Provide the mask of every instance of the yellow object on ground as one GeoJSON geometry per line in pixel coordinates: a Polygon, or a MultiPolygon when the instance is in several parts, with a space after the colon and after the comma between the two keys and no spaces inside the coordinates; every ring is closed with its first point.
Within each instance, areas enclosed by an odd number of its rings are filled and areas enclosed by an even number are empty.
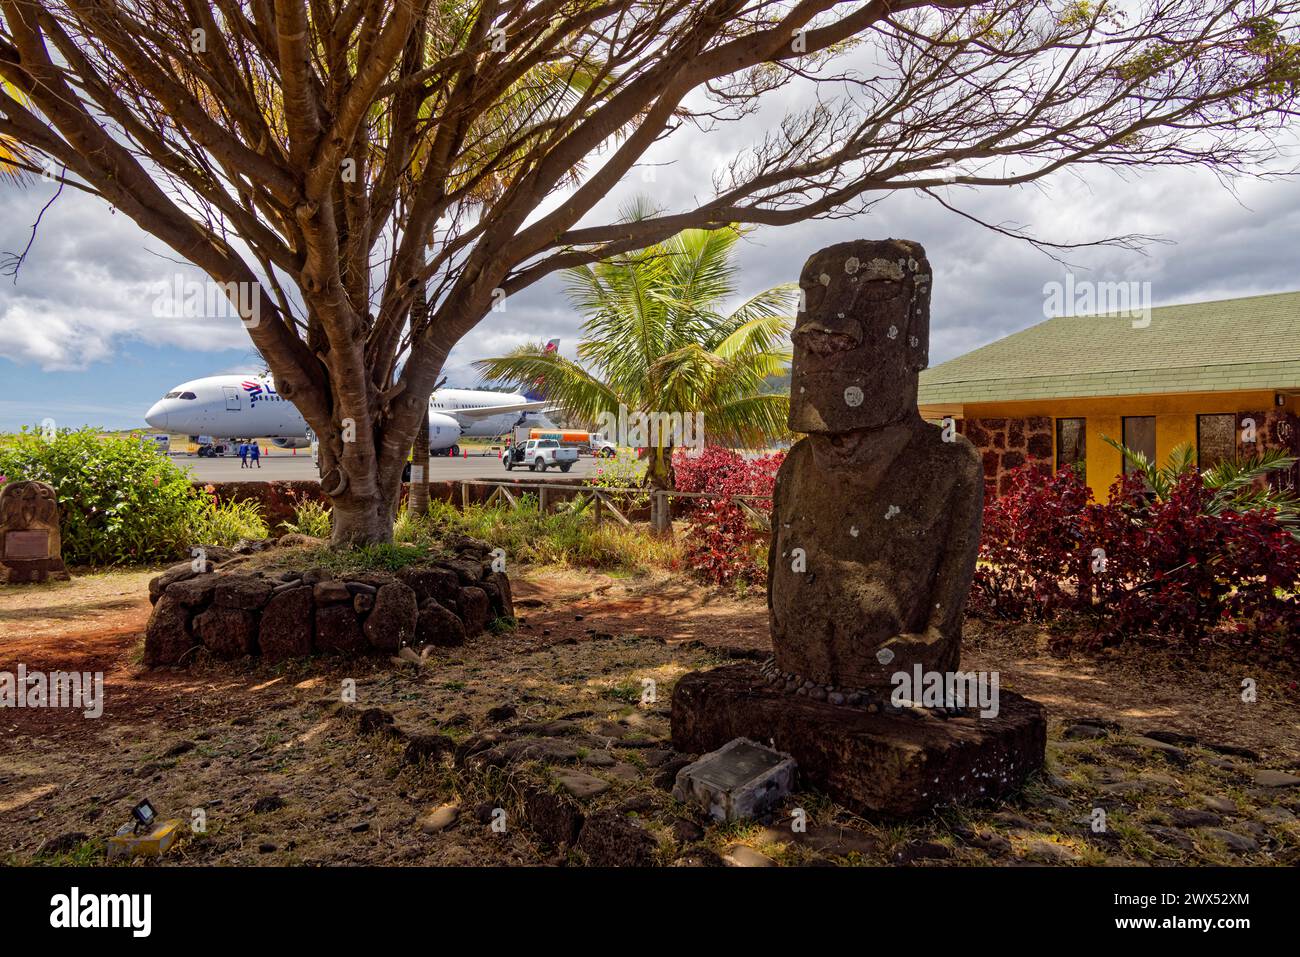
{"type": "Polygon", "coordinates": [[[159,857],[173,845],[181,832],[182,821],[178,819],[169,819],[160,822],[147,834],[138,834],[131,832],[118,834],[108,839],[108,856],[109,860],[141,856],[150,857],[159,857]]]}

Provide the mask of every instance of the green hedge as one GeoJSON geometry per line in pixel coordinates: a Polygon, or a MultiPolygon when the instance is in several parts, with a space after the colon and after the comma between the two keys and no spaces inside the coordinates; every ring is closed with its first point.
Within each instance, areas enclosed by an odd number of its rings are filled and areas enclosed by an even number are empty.
{"type": "Polygon", "coordinates": [[[211,500],[195,491],[186,473],[136,435],[104,436],[94,429],[62,430],[49,437],[25,430],[0,444],[0,481],[40,480],[56,488],[60,512],[64,561],[70,564],[97,565],[162,562],[185,555],[197,532],[210,526],[211,500]]]}

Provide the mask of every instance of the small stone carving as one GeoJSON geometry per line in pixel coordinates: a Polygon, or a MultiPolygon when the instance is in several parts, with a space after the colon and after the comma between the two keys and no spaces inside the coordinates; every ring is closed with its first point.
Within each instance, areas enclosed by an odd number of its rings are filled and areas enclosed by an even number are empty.
{"type": "Polygon", "coordinates": [[[0,485],[0,580],[12,583],[45,581],[49,579],[69,580],[61,555],[61,538],[56,490],[50,484],[37,481],[16,481],[0,485]]]}

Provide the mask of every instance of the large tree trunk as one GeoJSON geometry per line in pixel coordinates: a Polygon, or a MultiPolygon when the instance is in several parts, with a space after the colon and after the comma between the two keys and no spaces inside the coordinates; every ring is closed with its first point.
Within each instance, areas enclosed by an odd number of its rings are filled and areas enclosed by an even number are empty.
{"type": "Polygon", "coordinates": [[[382,495],[360,497],[346,494],[332,499],[332,529],[331,544],[336,547],[354,547],[392,542],[396,498],[382,495]]]}
{"type": "MultiPolygon", "coordinates": [[[[368,392],[360,394],[353,384],[357,377],[331,374],[333,408],[329,430],[319,433],[323,493],[330,501],[333,511],[332,546],[339,548],[390,543],[402,489],[402,478],[408,451],[422,444],[423,460],[416,449],[413,465],[423,461],[426,481],[412,484],[412,496],[423,490],[424,502],[419,511],[428,511],[428,414],[429,396],[447,350],[442,348],[425,357],[430,361],[418,382],[428,383],[394,391],[386,416],[375,416],[368,392]],[[350,420],[352,432],[339,427],[350,420]]],[[[417,285],[409,315],[416,329],[427,320],[428,305],[425,290],[417,285]]]]}
{"type": "Polygon", "coordinates": [[[646,481],[653,489],[661,491],[670,491],[675,490],[675,472],[672,460],[674,448],[670,445],[665,447],[648,448],[646,481]]]}
{"type": "MultiPolygon", "coordinates": [[[[652,489],[652,493],[675,490],[675,472],[673,466],[673,446],[647,448],[647,469],[644,481],[652,489]]],[[[657,511],[661,506],[666,514],[658,515],[657,532],[672,537],[671,508],[671,498],[666,497],[661,500],[655,494],[651,513],[657,515],[657,511]]]]}

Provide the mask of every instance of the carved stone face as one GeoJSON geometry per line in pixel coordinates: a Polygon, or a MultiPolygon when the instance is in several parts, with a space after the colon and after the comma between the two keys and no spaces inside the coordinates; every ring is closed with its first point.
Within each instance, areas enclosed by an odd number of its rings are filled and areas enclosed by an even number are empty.
{"type": "Polygon", "coordinates": [[[0,489],[0,528],[19,529],[35,527],[57,528],[57,497],[53,487],[43,482],[29,481],[12,483],[0,489]]]}
{"type": "Polygon", "coordinates": [[[808,261],[800,278],[802,305],[793,333],[793,357],[789,427],[796,432],[829,434],[882,427],[916,415],[918,373],[928,365],[930,267],[920,244],[902,240],[848,242],[825,248],[808,261]]]}

